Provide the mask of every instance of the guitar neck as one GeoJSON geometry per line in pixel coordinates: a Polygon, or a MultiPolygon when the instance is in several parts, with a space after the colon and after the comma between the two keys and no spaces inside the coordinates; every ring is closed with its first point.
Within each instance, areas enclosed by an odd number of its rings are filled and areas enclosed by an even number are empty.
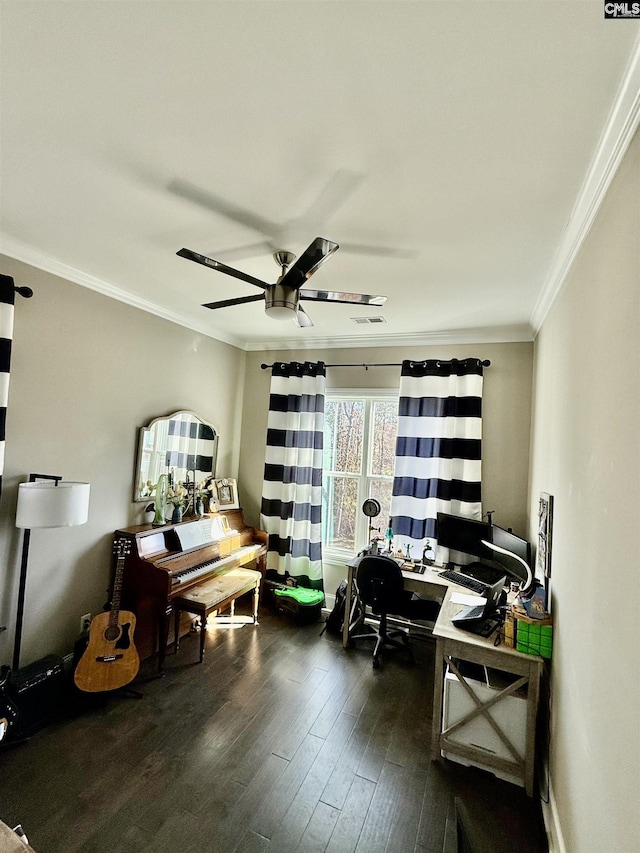
{"type": "Polygon", "coordinates": [[[112,618],[109,622],[117,624],[117,616],[120,609],[123,581],[125,560],[130,551],[130,544],[127,540],[121,539],[115,543],[116,565],[114,575],[111,605],[112,618]]]}

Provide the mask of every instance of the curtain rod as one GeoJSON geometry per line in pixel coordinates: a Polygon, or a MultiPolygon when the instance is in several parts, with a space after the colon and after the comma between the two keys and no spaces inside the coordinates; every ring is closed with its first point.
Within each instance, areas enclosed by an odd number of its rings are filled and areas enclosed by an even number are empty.
{"type": "MultiPolygon", "coordinates": [[[[345,363],[343,364],[325,364],[326,368],[335,367],[364,367],[366,371],[371,367],[402,367],[402,363],[345,363]]],[[[273,368],[274,364],[261,363],[261,369],[269,369],[273,368]]],[[[491,361],[487,359],[482,361],[481,363],[484,367],[488,367],[491,365],[491,361]]],[[[418,364],[423,363],[429,359],[412,361],[411,364],[418,364]]],[[[432,359],[438,362],[445,363],[449,363],[451,360],[436,359],[432,359]]]]}

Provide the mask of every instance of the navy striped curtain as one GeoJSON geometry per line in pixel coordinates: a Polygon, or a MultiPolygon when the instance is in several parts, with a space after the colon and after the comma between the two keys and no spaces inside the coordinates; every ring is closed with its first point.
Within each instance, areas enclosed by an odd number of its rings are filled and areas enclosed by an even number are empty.
{"type": "Polygon", "coordinates": [[[323,441],[326,370],[324,362],[315,363],[275,363],[272,369],[261,515],[263,529],[268,533],[267,579],[283,582],[288,575],[295,578],[301,586],[323,590],[321,533],[323,441]]]}
{"type": "Polygon", "coordinates": [[[8,400],[11,354],[13,331],[15,291],[13,278],[5,275],[0,275],[0,495],[2,490],[2,478],[4,466],[6,423],[6,416],[8,400]]]}
{"type": "MultiPolygon", "coordinates": [[[[397,448],[391,509],[392,525],[397,544],[404,548],[411,543],[413,556],[420,556],[427,539],[433,547],[437,544],[436,516],[439,511],[481,520],[481,453],[483,366],[479,359],[453,360],[449,361],[430,360],[421,362],[403,361],[401,372],[397,448]]],[[[435,550],[438,562],[448,562],[448,550],[438,546],[435,550]]]]}

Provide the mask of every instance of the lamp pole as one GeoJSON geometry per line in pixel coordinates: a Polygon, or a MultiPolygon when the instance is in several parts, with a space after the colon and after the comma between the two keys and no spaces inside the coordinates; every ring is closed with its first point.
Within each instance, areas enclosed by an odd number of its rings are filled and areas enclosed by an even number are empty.
{"type": "MultiPolygon", "coordinates": [[[[18,603],[16,621],[13,661],[13,671],[19,670],[19,663],[25,599],[28,558],[31,530],[25,527],[23,537],[23,544],[18,596],[18,603]]],[[[53,475],[30,474],[28,482],[32,483],[38,480],[53,480],[57,486],[62,477],[53,475]]]]}

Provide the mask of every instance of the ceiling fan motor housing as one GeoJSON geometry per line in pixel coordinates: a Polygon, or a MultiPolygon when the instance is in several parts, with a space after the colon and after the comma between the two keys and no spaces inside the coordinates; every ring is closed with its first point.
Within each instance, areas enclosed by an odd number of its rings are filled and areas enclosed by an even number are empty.
{"type": "Polygon", "coordinates": [[[290,320],[297,311],[298,307],[299,293],[297,289],[277,283],[269,287],[265,294],[265,310],[269,317],[275,319],[290,320]]]}

